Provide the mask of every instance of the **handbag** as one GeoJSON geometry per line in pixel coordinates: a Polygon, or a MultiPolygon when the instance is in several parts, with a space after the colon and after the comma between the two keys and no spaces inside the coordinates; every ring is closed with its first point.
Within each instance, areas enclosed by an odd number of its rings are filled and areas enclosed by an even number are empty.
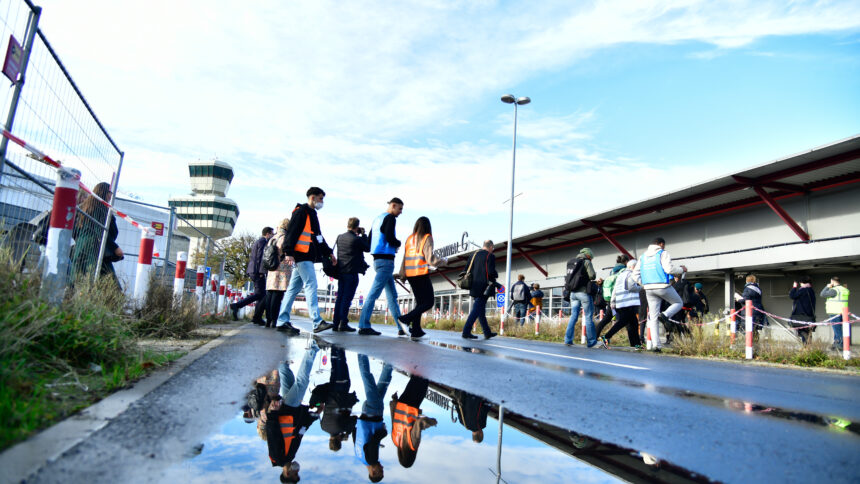
{"type": "Polygon", "coordinates": [[[472,257],[469,264],[468,268],[464,271],[460,273],[457,280],[457,284],[460,289],[469,290],[471,287],[471,271],[474,260],[477,254],[477,251],[472,257]]]}

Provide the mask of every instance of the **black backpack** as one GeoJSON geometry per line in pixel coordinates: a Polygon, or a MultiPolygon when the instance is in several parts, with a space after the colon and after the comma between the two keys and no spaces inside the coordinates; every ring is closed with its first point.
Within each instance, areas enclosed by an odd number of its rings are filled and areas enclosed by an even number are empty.
{"type": "Polygon", "coordinates": [[[262,260],[263,269],[264,268],[269,271],[274,271],[278,269],[281,261],[280,252],[275,242],[278,237],[272,237],[267,244],[264,250],[262,260]]]}
{"type": "Polygon", "coordinates": [[[588,283],[588,279],[584,271],[584,259],[580,258],[576,258],[567,262],[567,273],[565,279],[565,288],[570,292],[574,292],[583,287],[588,283]]]}

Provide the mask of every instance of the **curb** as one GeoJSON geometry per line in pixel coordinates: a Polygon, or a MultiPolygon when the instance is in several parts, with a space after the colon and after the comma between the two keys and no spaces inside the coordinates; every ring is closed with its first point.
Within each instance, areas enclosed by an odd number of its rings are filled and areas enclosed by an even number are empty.
{"type": "Polygon", "coordinates": [[[190,352],[165,368],[157,370],[150,375],[136,382],[133,387],[116,392],[58,423],[17,444],[0,454],[0,467],[3,471],[0,482],[20,482],[24,481],[43,467],[108,424],[111,420],[126,410],[130,405],[151,392],[213,349],[217,347],[251,323],[248,323],[229,331],[190,352]]]}

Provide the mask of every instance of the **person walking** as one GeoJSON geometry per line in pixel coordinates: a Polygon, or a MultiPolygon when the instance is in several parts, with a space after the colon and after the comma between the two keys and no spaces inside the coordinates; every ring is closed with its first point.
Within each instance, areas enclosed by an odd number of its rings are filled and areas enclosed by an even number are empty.
{"type": "MultiPolygon", "coordinates": [[[[848,303],[850,292],[847,287],[841,284],[839,277],[832,276],[829,284],[822,289],[820,296],[826,298],[825,307],[829,322],[834,323],[843,323],[842,314],[843,308],[848,307],[848,303]]],[[[843,349],[843,331],[842,324],[833,324],[832,326],[834,335],[832,349],[839,351],[843,349]]]]}
{"type": "Polygon", "coordinates": [[[461,337],[465,339],[478,339],[471,331],[476,319],[480,323],[486,340],[498,335],[492,332],[486,317],[486,306],[488,298],[495,293],[496,280],[498,276],[495,266],[494,245],[490,239],[483,243],[482,249],[476,251],[467,267],[472,266],[471,271],[466,277],[471,278],[469,293],[472,298],[472,306],[463,328],[461,337]],[[489,289],[491,284],[493,288],[489,289]]]}
{"type": "Polygon", "coordinates": [[[285,261],[293,266],[293,271],[278,320],[282,324],[277,328],[282,331],[288,331],[293,303],[299,292],[303,288],[308,307],[309,317],[313,320],[314,334],[334,327],[331,323],[323,321],[319,312],[316,274],[314,268],[314,263],[328,256],[333,264],[337,263],[336,259],[321,233],[317,211],[323,208],[325,193],[320,187],[310,187],[306,193],[307,203],[296,205],[286,232],[284,245],[285,261]]]}
{"type": "Polygon", "coordinates": [[[532,307],[536,321],[540,320],[542,313],[544,293],[540,289],[540,285],[537,283],[533,283],[530,293],[530,303],[532,307]]]}
{"type": "MultiPolygon", "coordinates": [[[[75,222],[73,233],[74,244],[72,250],[72,280],[93,275],[94,271],[99,271],[99,276],[108,276],[117,289],[121,289],[112,262],[117,262],[124,259],[124,253],[117,243],[118,229],[115,216],[111,213],[108,218],[109,208],[103,204],[95,197],[81,190],[79,194],[78,204],[82,212],[90,217],[78,216],[75,222]],[[101,261],[97,260],[104,228],[100,224],[107,220],[109,224],[104,255],[101,261]]],[[[103,200],[108,201],[111,195],[110,184],[101,181],[92,189],[93,193],[103,200]]],[[[49,215],[46,220],[51,220],[49,215]]]]}
{"type": "Polygon", "coordinates": [[[525,319],[528,309],[530,291],[527,285],[524,281],[525,277],[523,274],[519,274],[517,282],[512,285],[509,292],[511,299],[515,320],[520,326],[524,325],[525,319]]]}
{"type": "Polygon", "coordinates": [[[707,297],[703,291],[703,284],[699,282],[694,284],[694,308],[696,315],[697,319],[701,321],[705,314],[709,313],[709,303],[707,297]]]}
{"type": "MultiPolygon", "coordinates": [[[[274,237],[270,239],[269,244],[273,244],[278,254],[280,263],[276,270],[268,271],[266,278],[266,303],[267,307],[266,312],[266,327],[270,327],[275,328],[281,304],[291,278],[292,270],[292,266],[284,259],[284,246],[286,238],[286,231],[289,225],[290,219],[285,217],[281,222],[274,237]]],[[[290,325],[285,325],[282,331],[288,332],[292,335],[297,335],[300,331],[290,325]]]]}
{"type": "Polygon", "coordinates": [[[422,338],[425,334],[420,325],[422,314],[433,307],[435,295],[429,273],[430,266],[439,267],[447,265],[447,258],[438,258],[434,253],[434,247],[431,224],[427,217],[422,216],[416,220],[412,234],[406,239],[404,256],[398,275],[399,279],[406,279],[410,285],[415,299],[415,307],[408,313],[399,317],[399,321],[409,328],[412,339],[422,338]]]}
{"type": "Polygon", "coordinates": [[[366,400],[362,405],[362,410],[357,422],[353,437],[355,456],[368,468],[368,477],[371,482],[380,482],[384,476],[383,467],[379,460],[379,450],[382,439],[388,434],[383,418],[384,408],[383,400],[390,382],[393,369],[391,365],[387,363],[383,364],[379,379],[375,379],[371,371],[368,356],[359,353],[358,360],[361,377],[363,382],[366,400]]]}
{"type": "Polygon", "coordinates": [[[625,269],[627,264],[630,259],[627,255],[622,254],[617,257],[615,266],[613,268],[610,275],[603,282],[601,286],[602,294],[603,298],[606,303],[605,310],[603,316],[598,323],[596,329],[597,336],[600,337],[603,330],[612,320],[614,315],[614,311],[610,303],[617,277],[620,272],[625,269]]]}
{"type": "MultiPolygon", "coordinates": [[[[359,322],[359,335],[380,335],[381,333],[373,329],[370,321],[377,298],[381,295],[382,291],[386,292],[388,308],[397,323],[400,315],[397,299],[397,293],[394,278],[394,258],[401,243],[396,237],[395,229],[397,217],[403,212],[403,202],[400,198],[394,197],[388,203],[388,208],[374,220],[370,235],[370,251],[374,259],[375,277],[362,309],[359,322]]],[[[399,327],[399,334],[405,335],[405,331],[399,327]]]]}
{"type": "Polygon", "coordinates": [[[648,304],[648,317],[647,326],[653,346],[653,351],[661,352],[662,345],[660,339],[659,322],[670,328],[670,320],[682,307],[682,300],[670,283],[670,275],[680,275],[688,271],[685,265],[676,266],[672,263],[670,254],[665,249],[665,240],[658,236],[652,242],[638,261],[633,271],[634,280],[640,282],[645,291],[648,304]],[[664,300],[671,305],[664,312],[660,311],[661,304],[664,300]]]}
{"type": "Polygon", "coordinates": [[[265,309],[265,305],[263,301],[266,295],[267,278],[266,270],[263,266],[262,261],[264,250],[268,242],[274,236],[274,229],[268,226],[263,228],[262,235],[253,245],[246,270],[246,275],[250,277],[254,285],[254,293],[251,295],[235,303],[230,303],[230,309],[233,321],[238,320],[238,310],[254,302],[259,302],[255,307],[252,322],[258,325],[265,325],[266,323],[262,320],[262,316],[265,309]]]}
{"type": "Polygon", "coordinates": [[[590,282],[595,280],[596,274],[592,265],[593,253],[590,248],[583,248],[578,255],[567,262],[567,271],[565,279],[565,289],[570,292],[571,315],[565,335],[565,344],[569,346],[573,344],[575,323],[580,318],[580,309],[584,310],[583,323],[586,328],[587,347],[591,348],[596,345],[598,341],[593,320],[593,314],[594,308],[592,296],[588,292],[590,282]]]}
{"type": "Polygon", "coordinates": [[[767,323],[765,316],[761,311],[764,311],[762,300],[762,291],[757,282],[757,277],[751,274],[746,277],[746,283],[742,295],[745,305],[747,300],[752,301],[753,309],[753,334],[758,333],[767,323]]]}
{"type": "Polygon", "coordinates": [[[604,345],[609,349],[611,337],[623,328],[626,328],[630,346],[638,349],[642,348],[638,330],[638,314],[640,306],[640,299],[639,294],[642,287],[632,278],[632,272],[637,260],[629,260],[624,269],[617,273],[610,298],[610,307],[616,318],[616,322],[602,339],[604,345]]]}
{"type": "Polygon", "coordinates": [[[812,279],[808,274],[800,278],[800,284],[796,280],[790,290],[789,296],[792,300],[792,312],[790,317],[793,326],[798,327],[797,332],[803,343],[805,344],[810,340],[811,332],[811,326],[808,324],[815,322],[816,297],[812,285],[812,279]]]}
{"type": "Polygon", "coordinates": [[[364,259],[364,253],[370,251],[369,240],[360,224],[359,218],[351,217],[347,224],[347,232],[339,235],[336,240],[338,266],[338,287],[333,319],[333,331],[355,332],[356,330],[348,325],[348,318],[350,306],[358,286],[359,274],[364,274],[369,266],[364,259]]]}

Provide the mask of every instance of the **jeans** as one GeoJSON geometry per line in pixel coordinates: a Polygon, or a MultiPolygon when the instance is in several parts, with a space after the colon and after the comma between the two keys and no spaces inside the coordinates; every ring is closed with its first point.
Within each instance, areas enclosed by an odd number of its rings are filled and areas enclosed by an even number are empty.
{"type": "Polygon", "coordinates": [[[362,413],[371,416],[383,416],[385,405],[383,401],[388,387],[391,380],[392,371],[392,367],[389,363],[384,363],[378,382],[374,377],[370,370],[369,361],[367,355],[359,354],[358,360],[361,377],[364,385],[365,397],[365,401],[362,406],[362,413]]]}
{"type": "Polygon", "coordinates": [[[309,376],[319,347],[314,343],[306,351],[299,369],[297,379],[293,374],[292,370],[289,368],[287,359],[279,365],[280,388],[279,393],[283,400],[282,404],[292,407],[296,407],[300,405],[310,381],[309,376]]]}
{"type": "Polygon", "coordinates": [[[386,259],[378,259],[374,261],[374,268],[376,272],[374,280],[363,306],[359,322],[359,328],[371,328],[370,321],[374,307],[376,301],[384,289],[386,293],[389,310],[396,322],[400,315],[397,299],[397,293],[395,283],[393,278],[394,264],[394,260],[386,259]]]}
{"type": "Polygon", "coordinates": [[[486,307],[488,296],[472,297],[472,308],[466,320],[464,327],[461,334],[465,336],[471,334],[472,327],[475,321],[479,320],[485,336],[490,334],[492,332],[489,326],[486,316],[486,307]]]}
{"type": "Polygon", "coordinates": [[[843,328],[841,322],[842,322],[842,314],[834,315],[827,315],[833,318],[828,321],[835,323],[840,323],[832,325],[834,336],[833,344],[839,349],[841,350],[843,346],[843,328]]]}
{"type": "Polygon", "coordinates": [[[584,311],[583,324],[586,328],[586,338],[588,348],[593,347],[597,342],[596,332],[593,320],[593,313],[594,307],[592,297],[588,294],[584,292],[575,292],[570,294],[571,311],[571,315],[565,335],[565,344],[573,344],[575,322],[579,319],[581,307],[584,311]]]}
{"type": "Polygon", "coordinates": [[[528,303],[524,302],[514,302],[513,304],[514,316],[521,327],[525,322],[525,318],[527,311],[528,303]]]}
{"type": "Polygon", "coordinates": [[[664,313],[667,318],[672,318],[683,306],[681,298],[673,287],[669,286],[668,287],[656,289],[646,289],[646,297],[649,309],[647,325],[652,343],[652,348],[660,349],[662,346],[660,339],[659,317],[661,305],[664,300],[670,304],[664,313]]]}
{"type": "Polygon", "coordinates": [[[338,280],[338,287],[333,319],[334,324],[348,323],[348,315],[351,303],[357,289],[359,278],[359,274],[341,274],[338,280]]]}
{"type": "Polygon", "coordinates": [[[277,320],[283,323],[289,323],[293,304],[300,290],[304,288],[304,293],[308,306],[309,315],[313,322],[314,329],[323,321],[319,313],[317,289],[317,280],[313,262],[309,261],[297,262],[292,274],[291,279],[281,307],[281,312],[277,320]]]}

